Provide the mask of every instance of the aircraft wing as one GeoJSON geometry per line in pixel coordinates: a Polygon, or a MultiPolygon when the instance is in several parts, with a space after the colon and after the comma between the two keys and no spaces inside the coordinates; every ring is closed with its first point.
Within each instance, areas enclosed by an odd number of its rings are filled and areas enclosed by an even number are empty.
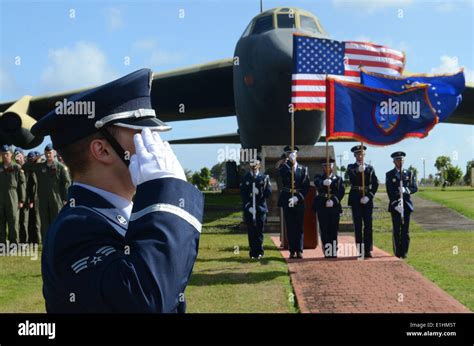
{"type": "Polygon", "coordinates": [[[169,140],[169,144],[222,144],[226,143],[233,144],[240,144],[240,135],[237,133],[229,133],[227,134],[218,135],[214,136],[200,137],[183,139],[169,140]]]}
{"type": "Polygon", "coordinates": [[[462,102],[453,114],[446,119],[445,123],[465,124],[474,125],[474,87],[470,86],[466,86],[466,87],[462,95],[462,102]]]}
{"type": "MultiPolygon", "coordinates": [[[[233,92],[233,58],[229,58],[213,62],[167,72],[154,74],[151,94],[152,106],[157,112],[159,118],[164,121],[171,121],[190,120],[235,115],[235,110],[233,92]]],[[[37,120],[55,108],[55,102],[92,88],[84,88],[60,93],[30,98],[27,114],[37,120]]],[[[0,112],[4,112],[17,101],[0,103],[0,112]]]]}
{"type": "Polygon", "coordinates": [[[234,103],[233,82],[233,59],[231,58],[205,64],[193,66],[187,68],[175,70],[163,73],[154,74],[153,79],[153,83],[151,95],[153,107],[157,112],[159,118],[163,121],[171,121],[192,120],[217,117],[230,116],[234,116],[236,112],[234,103]]]}
{"type": "MultiPolygon", "coordinates": [[[[152,107],[156,110],[158,118],[166,122],[174,121],[189,120],[229,116],[235,116],[235,108],[233,92],[233,58],[222,60],[161,73],[153,74],[151,97],[152,107]]],[[[35,97],[26,95],[18,100],[0,103],[0,142],[20,146],[26,149],[31,148],[41,143],[42,138],[34,138],[30,131],[35,122],[40,119],[56,107],[56,102],[66,99],[77,93],[89,90],[92,88],[85,88],[61,93],[35,97]]]]}

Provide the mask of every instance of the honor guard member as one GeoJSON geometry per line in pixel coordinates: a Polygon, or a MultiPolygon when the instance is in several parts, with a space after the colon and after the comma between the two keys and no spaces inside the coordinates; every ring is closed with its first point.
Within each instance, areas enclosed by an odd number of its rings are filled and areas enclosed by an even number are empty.
{"type": "MultiPolygon", "coordinates": [[[[27,195],[25,195],[25,203],[23,203],[23,207],[19,210],[19,243],[26,243],[28,236],[28,224],[29,210],[27,200],[27,195]]],[[[22,169],[24,173],[25,177],[25,188],[28,184],[28,173],[27,171],[29,167],[25,159],[24,152],[21,148],[17,147],[14,152],[15,161],[22,169]]]]}
{"type": "Polygon", "coordinates": [[[287,156],[287,161],[279,166],[279,171],[282,182],[282,188],[278,202],[278,206],[283,208],[290,254],[290,258],[303,258],[304,217],[305,207],[304,200],[309,188],[308,168],[297,163],[297,152],[300,150],[295,146],[293,151],[290,146],[286,146],[284,150],[287,156]],[[292,192],[291,169],[294,173],[294,189],[292,192]]]}
{"type": "Polygon", "coordinates": [[[24,169],[27,183],[26,186],[26,203],[29,209],[27,235],[28,243],[41,243],[41,233],[40,229],[41,221],[40,223],[39,205],[37,189],[38,185],[37,178],[35,171],[36,167],[41,155],[38,151],[30,151],[27,156],[27,161],[24,166],[24,169]]]}
{"type": "Polygon", "coordinates": [[[82,114],[63,116],[52,111],[32,127],[33,135],[50,135],[53,143],[69,168],[74,182],[68,192],[68,201],[50,228],[44,240],[42,260],[43,289],[47,312],[167,312],[185,312],[184,294],[197,254],[203,211],[203,195],[187,181],[183,169],[167,142],[163,142],[157,132],[171,129],[157,118],[150,99],[152,70],[141,69],[115,81],[73,96],[67,102],[95,102],[95,117],[82,114]]]}
{"type": "Polygon", "coordinates": [[[66,202],[67,196],[67,190],[71,183],[68,171],[66,166],[55,160],[55,151],[52,144],[47,144],[44,150],[44,153],[46,160],[35,167],[38,183],[39,210],[41,222],[41,235],[43,239],[48,229],[66,202]]]}
{"type": "Polygon", "coordinates": [[[13,161],[13,149],[8,145],[2,145],[0,148],[0,153],[3,162],[0,166],[0,243],[6,244],[7,236],[7,226],[8,228],[8,239],[10,243],[17,243],[19,239],[19,211],[23,206],[25,195],[25,178],[24,173],[20,166],[13,161]]]}
{"type": "Polygon", "coordinates": [[[323,253],[326,258],[337,258],[338,241],[337,239],[339,227],[340,215],[342,212],[341,202],[345,194],[345,190],[342,178],[333,173],[335,159],[329,159],[329,166],[325,161],[323,164],[323,173],[315,176],[314,181],[317,191],[313,205],[313,210],[317,215],[320,228],[320,234],[323,245],[323,253]]]}
{"type": "Polygon", "coordinates": [[[379,183],[373,167],[364,162],[366,147],[361,145],[353,147],[351,150],[356,158],[356,162],[348,165],[348,174],[351,186],[348,203],[352,210],[352,215],[355,233],[355,239],[357,247],[361,256],[368,257],[372,257],[371,253],[373,245],[372,213],[373,211],[373,199],[378,188],[379,183]],[[364,174],[364,190],[363,187],[362,174],[364,174]]]}
{"type": "Polygon", "coordinates": [[[261,161],[261,157],[257,155],[256,160],[250,161],[250,171],[246,173],[242,179],[240,186],[240,193],[243,205],[244,215],[244,219],[247,226],[249,246],[249,256],[253,259],[260,259],[264,256],[263,239],[264,225],[266,221],[266,217],[268,210],[266,200],[271,196],[272,190],[269,175],[260,173],[261,161]]]}
{"type": "Polygon", "coordinates": [[[401,258],[406,258],[408,251],[410,239],[409,236],[409,230],[410,216],[414,209],[410,196],[418,191],[416,180],[416,176],[410,171],[403,168],[404,157],[407,155],[403,152],[399,151],[393,153],[391,156],[395,165],[395,168],[386,173],[386,189],[389,200],[389,204],[388,211],[391,213],[393,229],[393,247],[395,256],[401,258]]]}

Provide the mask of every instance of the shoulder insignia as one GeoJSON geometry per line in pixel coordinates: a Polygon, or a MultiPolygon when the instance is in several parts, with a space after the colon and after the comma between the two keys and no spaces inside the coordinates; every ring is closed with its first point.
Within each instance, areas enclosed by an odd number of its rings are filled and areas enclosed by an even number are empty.
{"type": "Polygon", "coordinates": [[[117,251],[111,246],[103,246],[94,253],[93,255],[82,258],[75,262],[71,265],[71,269],[77,274],[81,271],[88,268],[96,266],[100,262],[102,262],[103,258],[117,251]]]}

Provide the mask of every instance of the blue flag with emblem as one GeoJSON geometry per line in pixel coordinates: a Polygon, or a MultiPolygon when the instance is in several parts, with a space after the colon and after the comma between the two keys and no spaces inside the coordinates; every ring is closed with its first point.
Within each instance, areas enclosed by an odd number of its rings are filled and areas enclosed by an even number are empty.
{"type": "Polygon", "coordinates": [[[387,145],[396,143],[406,138],[412,137],[425,138],[438,121],[438,117],[428,98],[428,85],[424,84],[412,87],[400,92],[368,87],[360,84],[340,81],[333,79],[327,79],[326,135],[328,139],[336,139],[349,138],[375,145],[387,145]]]}
{"type": "Polygon", "coordinates": [[[455,110],[462,100],[462,93],[465,88],[465,79],[463,69],[454,74],[434,75],[430,76],[426,75],[416,75],[399,77],[380,74],[367,71],[362,68],[360,76],[362,84],[371,87],[385,89],[398,92],[406,90],[411,87],[421,84],[428,84],[428,94],[430,101],[438,116],[440,122],[445,121],[455,110]]]}

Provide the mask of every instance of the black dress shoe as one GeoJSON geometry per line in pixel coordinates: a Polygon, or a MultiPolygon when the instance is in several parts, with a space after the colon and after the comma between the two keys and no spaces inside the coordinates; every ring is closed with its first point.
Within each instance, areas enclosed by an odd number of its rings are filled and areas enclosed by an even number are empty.
{"type": "Polygon", "coordinates": [[[296,253],[292,252],[291,254],[290,252],[290,258],[289,256],[290,260],[292,258],[296,258],[296,253]]]}
{"type": "Polygon", "coordinates": [[[368,258],[372,258],[373,257],[371,253],[372,252],[366,252],[364,255],[364,257],[368,258]]]}
{"type": "Polygon", "coordinates": [[[298,252],[297,254],[297,258],[302,259],[303,257],[303,253],[302,252],[298,252]]]}

